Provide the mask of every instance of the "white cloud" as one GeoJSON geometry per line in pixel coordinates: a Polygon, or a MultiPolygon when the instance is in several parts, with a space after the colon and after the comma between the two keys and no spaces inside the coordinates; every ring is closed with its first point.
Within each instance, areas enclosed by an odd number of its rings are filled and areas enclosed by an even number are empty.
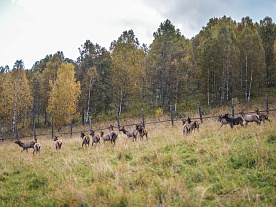
{"type": "Polygon", "coordinates": [[[224,15],[234,17],[238,21],[245,16],[250,16],[254,21],[258,21],[266,16],[273,17],[272,11],[276,4],[260,3],[253,2],[249,4],[250,0],[225,0],[227,1],[213,0],[204,1],[196,0],[172,0],[168,2],[167,0],[120,0],[116,1],[112,0],[74,0],[70,1],[66,0],[1,0],[0,5],[0,27],[3,32],[0,33],[0,66],[5,66],[7,63],[11,68],[16,60],[23,59],[26,68],[31,68],[34,63],[49,54],[53,54],[59,51],[63,51],[65,56],[74,60],[79,56],[78,49],[87,39],[109,49],[110,44],[113,40],[117,40],[123,31],[132,29],[140,43],[150,44],[153,39],[152,34],[157,30],[161,23],[168,19],[180,30],[182,34],[189,38],[197,34],[202,27],[206,25],[210,18],[215,17],[220,17],[224,15]],[[261,18],[257,19],[260,15],[264,15],[261,18]]]}

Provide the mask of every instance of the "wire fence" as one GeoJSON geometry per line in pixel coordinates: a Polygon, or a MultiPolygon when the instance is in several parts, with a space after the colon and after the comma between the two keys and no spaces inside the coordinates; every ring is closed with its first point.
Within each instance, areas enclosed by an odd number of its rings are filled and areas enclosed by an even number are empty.
{"type": "MultiPolygon", "coordinates": [[[[37,129],[34,127],[33,131],[33,135],[25,136],[19,136],[15,138],[6,136],[3,128],[1,129],[2,131],[1,141],[3,143],[8,140],[20,139],[31,138],[36,138],[38,135],[39,137],[46,136],[54,138],[55,134],[64,135],[68,135],[73,136],[73,134],[79,134],[82,132],[87,132],[91,134],[92,130],[97,131],[103,131],[108,129],[108,127],[99,128],[93,129],[92,126],[92,121],[93,120],[89,119],[89,124],[84,124],[81,120],[76,123],[74,123],[71,121],[69,126],[67,126],[63,127],[68,130],[65,130],[56,132],[54,131],[53,122],[52,125],[52,129],[51,133],[37,133],[37,129]],[[89,128],[89,130],[79,130],[79,126],[82,125],[82,128],[89,128]],[[72,130],[76,128],[77,129],[78,127],[78,130],[72,130]]],[[[153,120],[146,122],[145,121],[145,117],[144,110],[142,110],[141,120],[140,120],[136,123],[141,123],[144,125],[157,124],[169,122],[171,123],[171,126],[174,126],[175,122],[182,122],[183,117],[181,117],[175,114],[184,114],[181,112],[173,111],[172,107],[170,105],[170,116],[168,120],[153,120]]],[[[200,120],[201,123],[203,123],[203,120],[208,119],[216,118],[217,119],[219,115],[203,116],[200,104],[200,102],[198,102],[198,111],[199,117],[189,117],[193,120],[200,120]]],[[[269,109],[268,102],[268,98],[266,95],[266,108],[263,110],[259,110],[259,112],[264,112],[268,113],[274,111],[276,111],[276,109],[272,108],[269,109]]],[[[119,113],[117,111],[116,116],[117,126],[113,127],[116,128],[120,129],[121,126],[119,113]]],[[[231,107],[232,117],[238,116],[239,114],[240,113],[235,113],[234,102],[233,98],[232,100],[232,105],[231,107]]],[[[124,124],[124,126],[135,126],[134,122],[129,124],[124,124]]],[[[257,113],[254,111],[250,112],[245,112],[248,114],[253,113],[257,113]]]]}

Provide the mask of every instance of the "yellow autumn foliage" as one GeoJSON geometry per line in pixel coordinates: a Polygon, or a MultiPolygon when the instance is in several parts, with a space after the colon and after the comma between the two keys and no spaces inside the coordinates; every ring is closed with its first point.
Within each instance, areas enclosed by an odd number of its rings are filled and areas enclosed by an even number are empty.
{"type": "Polygon", "coordinates": [[[80,82],[76,82],[75,77],[74,78],[75,73],[73,64],[62,64],[57,72],[57,78],[54,83],[50,82],[51,90],[49,96],[49,103],[47,108],[47,112],[53,116],[54,120],[55,126],[61,126],[67,123],[76,116],[77,106],[79,97],[81,92],[80,87],[80,82]]]}

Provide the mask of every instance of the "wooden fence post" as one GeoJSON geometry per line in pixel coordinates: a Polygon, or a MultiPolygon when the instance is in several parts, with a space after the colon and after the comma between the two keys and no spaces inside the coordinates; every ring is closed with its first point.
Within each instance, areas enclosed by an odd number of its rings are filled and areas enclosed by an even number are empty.
{"type": "Polygon", "coordinates": [[[232,98],[232,115],[233,119],[235,115],[234,106],[234,98],[232,98]]]}
{"type": "Polygon", "coordinates": [[[268,95],[266,93],[266,112],[269,113],[268,102],[268,95]]]}
{"type": "Polygon", "coordinates": [[[90,133],[92,133],[92,119],[90,115],[89,116],[89,121],[90,129],[90,133]]]}
{"type": "Polygon", "coordinates": [[[142,108],[142,124],[145,128],[144,115],[144,110],[142,108]]]}
{"type": "Polygon", "coordinates": [[[174,120],[172,119],[174,119],[172,111],[172,105],[170,105],[170,113],[171,123],[173,127],[174,125],[174,120]]]}
{"type": "Polygon", "coordinates": [[[5,129],[1,128],[2,134],[2,145],[4,142],[4,130],[5,129]]]}
{"type": "Polygon", "coordinates": [[[83,126],[85,124],[84,115],[84,110],[82,110],[82,119],[81,120],[83,126]]]}
{"type": "Polygon", "coordinates": [[[120,125],[119,116],[119,111],[116,112],[116,118],[118,127],[118,131],[120,129],[120,125]]]}
{"type": "Polygon", "coordinates": [[[52,138],[54,138],[54,116],[52,116],[52,138]]]}
{"type": "Polygon", "coordinates": [[[33,125],[34,129],[34,139],[36,139],[36,129],[35,120],[34,122],[34,127],[33,125]]]}
{"type": "Polygon", "coordinates": [[[73,119],[71,119],[70,122],[70,135],[72,138],[72,131],[73,123],[73,119]]]}
{"type": "Polygon", "coordinates": [[[201,123],[203,123],[202,114],[200,105],[200,101],[198,101],[198,107],[200,118],[201,123]]]}

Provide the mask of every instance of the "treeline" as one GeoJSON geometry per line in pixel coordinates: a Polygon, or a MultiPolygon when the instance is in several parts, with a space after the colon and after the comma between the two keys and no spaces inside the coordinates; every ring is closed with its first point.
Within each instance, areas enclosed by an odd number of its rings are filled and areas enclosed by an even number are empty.
{"type": "Polygon", "coordinates": [[[217,106],[225,104],[234,97],[249,102],[253,94],[260,88],[275,87],[276,75],[276,26],[270,17],[266,17],[258,23],[253,23],[249,17],[242,18],[241,22],[236,22],[224,15],[222,18],[212,18],[194,38],[188,39],[168,20],[161,23],[157,31],[153,33],[154,41],[148,46],[140,43],[132,30],[124,31],[118,39],[112,42],[109,50],[88,40],[78,48],[80,56],[75,60],[65,58],[62,52],[47,56],[33,65],[32,69],[25,69],[23,60],[17,60],[11,70],[7,67],[0,67],[0,127],[7,127],[16,132],[18,126],[23,127],[27,124],[46,124],[52,121],[58,126],[66,124],[73,118],[80,118],[81,114],[94,118],[101,114],[114,110],[120,113],[126,110],[145,107],[160,107],[164,109],[171,105],[186,103],[195,98],[208,105],[217,106]]]}

